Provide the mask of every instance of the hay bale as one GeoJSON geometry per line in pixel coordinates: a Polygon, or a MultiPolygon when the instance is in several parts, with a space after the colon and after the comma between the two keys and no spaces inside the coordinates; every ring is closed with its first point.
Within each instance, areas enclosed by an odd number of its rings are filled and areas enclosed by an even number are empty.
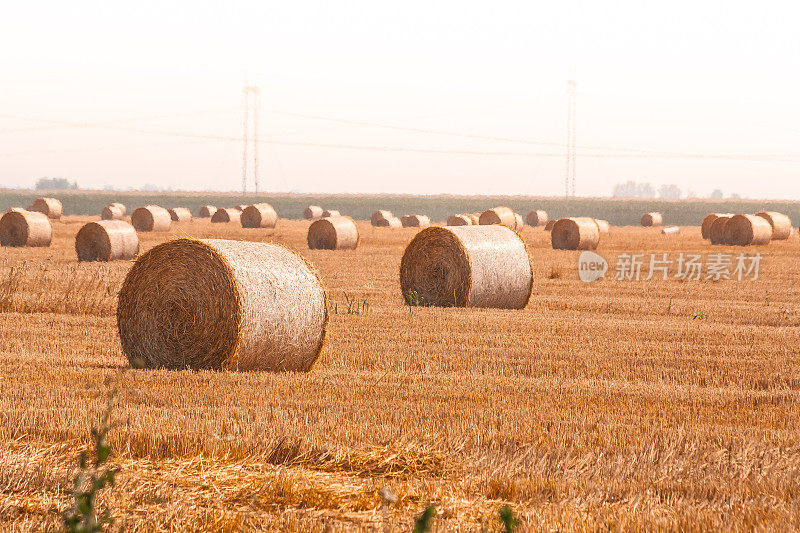
{"type": "Polygon", "coordinates": [[[515,219],[515,228],[513,228],[517,231],[521,231],[523,229],[524,225],[524,221],[521,215],[517,213],[514,213],[515,219]]]}
{"type": "Polygon", "coordinates": [[[172,221],[179,222],[191,222],[193,219],[191,212],[188,208],[180,207],[176,207],[178,208],[173,208],[168,211],[170,215],[172,221]]]}
{"type": "Polygon", "coordinates": [[[27,209],[20,207],[9,207],[6,212],[28,212],[27,209]]]}
{"type": "Polygon", "coordinates": [[[278,215],[271,205],[267,203],[261,203],[248,206],[242,211],[240,218],[241,224],[243,228],[274,228],[278,219],[278,215]]]}
{"type": "Polygon", "coordinates": [[[597,248],[600,237],[600,232],[597,224],[593,218],[585,217],[575,217],[571,218],[562,218],[555,222],[551,230],[551,240],[553,249],[574,250],[593,250],[597,248]]]}
{"type": "Polygon", "coordinates": [[[447,218],[446,223],[447,226],[466,226],[473,225],[472,220],[468,215],[464,214],[460,214],[456,215],[452,215],[447,218]]]}
{"type": "Polygon", "coordinates": [[[534,210],[529,212],[526,218],[527,224],[533,227],[538,227],[546,225],[549,219],[547,212],[543,210],[534,210]]]}
{"type": "Polygon", "coordinates": [[[594,219],[596,224],[597,224],[598,228],[600,234],[609,234],[610,232],[610,225],[607,220],[601,219],[594,219]]]}
{"type": "Polygon", "coordinates": [[[33,212],[25,210],[14,211],[9,210],[0,219],[0,246],[9,246],[18,247],[22,246],[39,247],[49,247],[52,239],[52,227],[50,221],[46,215],[40,212],[33,212]]]}
{"type": "Polygon", "coordinates": [[[671,226],[667,227],[664,227],[661,232],[664,235],[676,235],[680,233],[680,228],[677,226],[671,226]]]}
{"type": "Polygon", "coordinates": [[[470,218],[470,219],[472,223],[471,225],[480,225],[480,213],[469,213],[465,215],[470,218]]]}
{"type": "Polygon", "coordinates": [[[106,261],[135,259],[139,251],[139,240],[136,231],[132,225],[124,221],[118,220],[105,220],[97,222],[90,222],[83,226],[76,235],[75,242],[76,253],[79,261],[106,261]]]}
{"type": "Polygon", "coordinates": [[[172,220],[170,214],[166,209],[156,205],[149,205],[135,209],[131,216],[131,223],[137,232],[161,232],[170,230],[172,220]]]}
{"type": "Polygon", "coordinates": [[[791,236],[793,227],[790,218],[786,215],[778,212],[766,211],[760,211],[755,215],[765,219],[769,223],[773,230],[771,240],[786,240],[791,236]]]}
{"type": "Polygon", "coordinates": [[[138,259],[126,277],[118,297],[117,320],[123,352],[131,362],[139,362],[148,368],[237,370],[246,371],[309,371],[318,357],[323,345],[327,320],[325,291],[315,270],[298,254],[279,245],[239,241],[178,239],[156,246],[138,259]]]}
{"type": "Polygon", "coordinates": [[[401,219],[402,227],[409,227],[426,228],[430,226],[430,220],[428,216],[424,215],[404,215],[401,219]]]}
{"type": "Polygon", "coordinates": [[[396,217],[392,216],[387,219],[378,220],[375,226],[379,227],[402,228],[402,223],[400,219],[396,217]]]}
{"type": "Polygon", "coordinates": [[[641,226],[648,227],[661,226],[663,222],[663,218],[661,214],[657,212],[652,212],[646,213],[641,217],[641,226]]]}
{"type": "Polygon", "coordinates": [[[44,213],[49,219],[60,219],[63,213],[63,208],[62,203],[58,199],[46,197],[36,199],[28,208],[28,211],[44,213]]]}
{"type": "Polygon", "coordinates": [[[371,224],[374,226],[378,226],[378,222],[390,218],[394,218],[392,212],[388,210],[377,210],[372,213],[371,218],[371,224]]]}
{"type": "Polygon", "coordinates": [[[505,207],[497,207],[485,211],[480,214],[479,221],[479,225],[488,225],[501,224],[513,230],[516,228],[517,221],[516,220],[515,213],[511,208],[505,207]]]}
{"type": "Polygon", "coordinates": [[[241,222],[241,212],[240,212],[233,208],[219,208],[214,214],[211,219],[211,223],[218,223],[241,222]]]}
{"type": "Polygon", "coordinates": [[[319,206],[313,205],[309,205],[311,206],[306,207],[303,214],[304,219],[309,220],[314,220],[322,217],[324,212],[323,208],[319,206]]]}
{"type": "Polygon", "coordinates": [[[246,207],[248,207],[248,206],[243,204],[239,204],[235,206],[234,205],[234,209],[240,212],[243,212],[246,207]]]}
{"type": "Polygon", "coordinates": [[[733,216],[733,213],[710,213],[705,216],[701,224],[701,234],[703,239],[710,239],[710,231],[711,227],[716,219],[722,216],[726,216],[729,217],[733,216]]]}
{"type": "Polygon", "coordinates": [[[324,210],[322,214],[322,217],[336,217],[341,216],[341,213],[337,210],[324,210]]]}
{"type": "Polygon", "coordinates": [[[127,212],[126,207],[125,205],[119,202],[112,202],[112,203],[108,205],[119,208],[122,212],[123,216],[125,216],[127,212]]]}
{"type": "Polygon", "coordinates": [[[728,220],[732,219],[733,214],[716,214],[716,216],[708,229],[708,237],[712,245],[723,245],[726,243],[725,238],[725,226],[728,220]]]}
{"type": "Polygon", "coordinates": [[[531,295],[533,282],[533,271],[524,242],[514,231],[502,225],[478,225],[455,227],[433,227],[420,231],[407,246],[401,261],[400,280],[403,297],[407,303],[416,305],[521,309],[525,307],[531,295]]]}
{"type": "Polygon", "coordinates": [[[124,205],[121,209],[118,205],[110,204],[105,206],[101,212],[101,220],[122,220],[125,214],[124,209],[124,205]]]}
{"type": "Polygon", "coordinates": [[[359,234],[358,229],[355,223],[351,218],[343,216],[337,216],[333,217],[324,217],[313,222],[308,229],[307,238],[308,248],[313,249],[340,250],[347,250],[356,249],[359,241],[359,234]]]}
{"type": "Polygon", "coordinates": [[[551,219],[545,224],[545,228],[543,228],[547,231],[551,231],[554,224],[555,224],[556,220],[557,219],[551,219]]]}
{"type": "Polygon", "coordinates": [[[764,245],[770,242],[772,235],[772,227],[766,219],[755,215],[737,214],[732,217],[725,223],[724,230],[724,235],[725,243],[729,245],[743,246],[752,245],[764,245]]]}
{"type": "Polygon", "coordinates": [[[204,205],[199,208],[198,214],[198,218],[210,218],[214,215],[217,210],[216,206],[210,205],[204,205]]]}

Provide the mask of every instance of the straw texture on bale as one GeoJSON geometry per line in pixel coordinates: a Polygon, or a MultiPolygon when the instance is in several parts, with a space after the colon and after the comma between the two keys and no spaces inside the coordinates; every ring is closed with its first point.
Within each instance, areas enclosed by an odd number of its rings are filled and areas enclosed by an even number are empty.
{"type": "Polygon", "coordinates": [[[430,226],[430,218],[426,215],[404,215],[401,219],[402,227],[409,227],[426,228],[430,226]]]}
{"type": "Polygon", "coordinates": [[[28,208],[28,211],[39,212],[44,214],[51,219],[57,219],[61,218],[63,211],[62,203],[58,199],[46,197],[36,199],[28,208]]]}
{"type": "Polygon", "coordinates": [[[311,206],[306,207],[303,214],[304,219],[309,220],[314,220],[323,216],[324,211],[322,207],[314,205],[309,205],[311,206]]]}
{"type": "Polygon", "coordinates": [[[712,245],[723,245],[726,243],[725,238],[725,226],[727,222],[734,214],[717,214],[713,221],[708,229],[708,237],[712,245]]]}
{"type": "Polygon", "coordinates": [[[272,206],[267,203],[261,203],[248,206],[243,210],[240,216],[241,223],[243,228],[274,228],[278,219],[278,215],[272,206]]]}
{"type": "Polygon", "coordinates": [[[479,218],[479,225],[488,225],[501,224],[511,229],[515,229],[517,223],[515,213],[511,208],[505,207],[496,207],[482,212],[479,218]]]}
{"type": "Polygon", "coordinates": [[[134,259],[139,253],[139,240],[136,231],[132,225],[124,221],[118,220],[105,220],[97,222],[89,222],[81,228],[75,237],[75,247],[77,255],[79,261],[109,261],[134,259]]]}
{"type": "Polygon", "coordinates": [[[661,232],[662,234],[667,235],[676,235],[680,233],[680,228],[677,226],[670,226],[668,227],[664,227],[661,232]]]}
{"type": "Polygon", "coordinates": [[[386,219],[379,220],[374,226],[378,227],[402,228],[402,223],[400,219],[393,216],[386,219]]]}
{"type": "Polygon", "coordinates": [[[701,224],[701,234],[703,239],[710,239],[710,231],[711,227],[716,219],[722,216],[726,216],[729,217],[733,216],[733,213],[710,213],[705,216],[701,224]]]}
{"type": "Polygon", "coordinates": [[[371,218],[371,224],[374,226],[378,226],[378,222],[384,219],[393,218],[392,212],[388,210],[377,210],[372,213],[371,218]]]}
{"type": "Polygon", "coordinates": [[[471,219],[468,215],[464,214],[457,215],[452,215],[447,218],[446,223],[447,226],[466,226],[473,225],[471,219]]]}
{"type": "Polygon", "coordinates": [[[790,218],[786,215],[782,213],[769,211],[762,211],[755,214],[764,219],[769,223],[773,230],[771,240],[786,240],[792,235],[792,224],[790,218]]]}
{"type": "Polygon", "coordinates": [[[595,219],[587,217],[576,217],[572,218],[562,218],[555,222],[551,230],[551,240],[553,249],[576,250],[592,250],[596,249],[599,243],[600,235],[599,229],[595,219]]]}
{"type": "Polygon", "coordinates": [[[309,226],[307,237],[307,242],[310,249],[343,250],[356,249],[359,241],[359,234],[358,229],[355,223],[351,218],[343,216],[337,216],[335,217],[327,217],[316,220],[309,226]]]}
{"type": "Polygon", "coordinates": [[[601,219],[594,219],[596,224],[597,224],[599,232],[602,234],[608,234],[610,231],[610,225],[607,220],[601,219]]]}
{"type": "Polygon", "coordinates": [[[201,206],[198,212],[198,218],[211,218],[217,210],[216,206],[210,205],[201,206]]]}
{"type": "Polygon", "coordinates": [[[325,291],[315,270],[298,254],[279,245],[241,241],[178,239],[156,246],[139,258],[126,276],[118,297],[117,320],[123,352],[131,362],[139,362],[148,368],[237,370],[244,371],[309,371],[317,359],[323,346],[327,319],[325,291]]]}
{"type": "Polygon", "coordinates": [[[52,227],[50,221],[46,215],[40,212],[33,212],[25,210],[15,211],[9,210],[0,219],[0,246],[19,246],[46,247],[50,246],[52,238],[52,227]]]}
{"type": "Polygon", "coordinates": [[[767,220],[759,216],[742,214],[737,214],[732,217],[725,223],[724,230],[724,235],[725,243],[729,245],[745,246],[750,245],[764,245],[770,242],[772,234],[772,228],[767,220]]]}
{"type": "Polygon", "coordinates": [[[122,220],[125,214],[123,210],[115,204],[110,204],[105,206],[101,212],[101,220],[122,220]]]}
{"type": "Polygon", "coordinates": [[[188,208],[180,207],[169,209],[169,213],[172,221],[179,222],[191,222],[193,219],[191,212],[188,208]]]}
{"type": "Polygon", "coordinates": [[[27,209],[20,207],[9,207],[6,212],[27,212],[27,209]]]}
{"type": "Polygon", "coordinates": [[[520,231],[523,229],[524,225],[524,221],[521,215],[517,213],[514,214],[515,218],[515,229],[516,231],[520,231]]]}
{"type": "Polygon", "coordinates": [[[455,307],[475,307],[523,309],[532,295],[533,273],[530,261],[524,242],[514,231],[501,225],[478,225],[454,227],[433,227],[420,231],[406,248],[401,261],[400,276],[401,289],[406,303],[417,305],[455,307]]]}
{"type": "Polygon", "coordinates": [[[214,214],[211,219],[211,223],[219,223],[240,222],[241,218],[241,213],[234,208],[219,208],[214,214]]]}
{"type": "Polygon", "coordinates": [[[527,224],[533,227],[538,227],[546,225],[549,219],[547,212],[543,210],[534,210],[529,212],[526,219],[527,224]]]}
{"type": "Polygon", "coordinates": [[[337,210],[324,210],[322,214],[322,217],[328,217],[341,216],[341,213],[337,210]]]}
{"type": "Polygon", "coordinates": [[[149,205],[144,207],[140,207],[134,210],[131,217],[131,223],[137,232],[148,232],[152,231],[157,232],[168,231],[171,226],[172,219],[169,212],[165,209],[159,206],[153,205],[149,205]]]}
{"type": "Polygon", "coordinates": [[[545,224],[545,228],[543,228],[547,231],[551,231],[554,224],[555,224],[556,220],[557,219],[551,219],[545,224]]]}
{"type": "Polygon", "coordinates": [[[641,226],[648,227],[661,226],[663,222],[663,219],[661,214],[657,212],[652,212],[646,213],[641,217],[641,226]]]}

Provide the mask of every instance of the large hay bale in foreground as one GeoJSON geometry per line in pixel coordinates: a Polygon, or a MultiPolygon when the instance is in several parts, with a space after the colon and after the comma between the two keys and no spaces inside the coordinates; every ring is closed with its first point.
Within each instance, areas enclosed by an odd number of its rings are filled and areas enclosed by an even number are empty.
{"type": "Polygon", "coordinates": [[[733,214],[716,214],[716,216],[708,229],[707,234],[711,244],[714,245],[723,245],[726,243],[725,238],[725,226],[728,220],[732,219],[733,214]]]}
{"type": "Polygon", "coordinates": [[[327,217],[316,220],[310,225],[307,235],[307,242],[310,249],[343,250],[356,249],[359,241],[359,234],[358,229],[355,223],[351,218],[343,216],[337,216],[335,217],[327,217]]]}
{"type": "Polygon", "coordinates": [[[709,239],[711,227],[716,219],[722,216],[726,216],[729,217],[733,216],[733,213],[710,213],[704,217],[701,226],[701,234],[703,239],[709,239]]]}
{"type": "Polygon", "coordinates": [[[792,223],[789,217],[782,213],[770,211],[760,211],[755,215],[765,219],[769,223],[773,230],[771,240],[786,240],[791,236],[793,228],[792,223]]]}
{"type": "Polygon", "coordinates": [[[459,214],[457,215],[452,215],[447,218],[446,223],[447,226],[467,226],[472,225],[472,219],[466,214],[459,214]]]}
{"type": "Polygon", "coordinates": [[[322,348],[327,320],[325,292],[315,271],[300,255],[279,245],[239,241],[178,239],[156,246],[139,258],[126,276],[118,297],[117,320],[123,352],[132,363],[140,363],[149,368],[238,370],[247,371],[309,371],[317,359],[322,348]]]}
{"type": "Polygon", "coordinates": [[[645,213],[641,218],[641,225],[644,227],[650,227],[661,226],[663,222],[663,218],[661,214],[657,212],[651,212],[649,213],[645,213]]]}
{"type": "Polygon", "coordinates": [[[172,219],[169,212],[164,208],[154,205],[136,208],[131,216],[131,223],[137,232],[159,232],[168,231],[171,226],[172,219]]]}
{"type": "Polygon", "coordinates": [[[377,210],[372,213],[371,218],[371,224],[374,226],[378,226],[378,221],[386,219],[393,218],[394,216],[391,211],[387,210],[377,210]]]}
{"type": "Polygon", "coordinates": [[[169,209],[169,213],[172,221],[179,222],[191,222],[193,219],[191,212],[188,208],[180,207],[169,209]]]}
{"type": "Polygon", "coordinates": [[[405,215],[401,218],[401,222],[403,227],[408,227],[425,228],[429,227],[431,223],[430,218],[426,215],[420,215],[417,214],[413,215],[405,215]]]}
{"type": "Polygon", "coordinates": [[[33,212],[25,210],[14,211],[9,210],[0,219],[0,246],[15,246],[46,247],[50,246],[52,238],[52,227],[50,221],[46,215],[40,212],[33,212]]]}
{"type": "Polygon", "coordinates": [[[322,207],[314,205],[310,205],[304,209],[303,217],[307,220],[313,220],[323,217],[324,210],[322,207]]]}
{"type": "Polygon", "coordinates": [[[550,219],[545,225],[544,229],[546,230],[544,231],[551,231],[553,226],[557,220],[555,219],[550,219]]]}
{"type": "Polygon", "coordinates": [[[521,215],[517,213],[514,213],[515,219],[515,227],[514,229],[519,232],[523,229],[524,225],[524,221],[521,215]]]}
{"type": "Polygon", "coordinates": [[[211,223],[218,223],[241,222],[241,213],[234,208],[219,208],[214,214],[211,218],[211,223]]]}
{"type": "Polygon", "coordinates": [[[551,230],[551,241],[553,249],[574,250],[595,250],[599,244],[600,232],[597,224],[593,218],[585,217],[574,217],[572,218],[562,218],[555,222],[551,230]]]}
{"type": "Polygon", "coordinates": [[[478,225],[455,227],[433,227],[420,231],[406,248],[401,262],[400,277],[401,289],[406,303],[413,305],[523,309],[531,296],[533,281],[533,272],[524,242],[514,231],[502,225],[478,225]]]}
{"type": "Polygon", "coordinates": [[[386,219],[378,220],[374,227],[383,227],[398,228],[402,228],[402,223],[400,219],[393,216],[386,219]]]}
{"type": "Polygon", "coordinates": [[[543,210],[534,210],[529,212],[526,218],[527,224],[533,227],[538,227],[546,225],[549,219],[547,212],[543,210]]]}
{"type": "Polygon", "coordinates": [[[63,208],[62,203],[58,199],[46,197],[36,199],[28,208],[27,211],[39,212],[51,219],[60,219],[63,213],[63,208]]]}
{"type": "Polygon", "coordinates": [[[738,246],[757,245],[764,245],[770,242],[772,234],[772,227],[767,220],[759,216],[746,214],[737,214],[732,217],[725,223],[724,230],[724,236],[725,244],[738,246]]]}
{"type": "Polygon", "coordinates": [[[334,217],[341,216],[341,213],[337,210],[324,210],[322,214],[322,217],[334,217]]]}
{"type": "Polygon", "coordinates": [[[198,213],[198,218],[210,218],[214,215],[217,210],[217,207],[210,205],[204,205],[199,208],[198,213]]]}
{"type": "Polygon", "coordinates": [[[511,208],[505,207],[494,207],[496,208],[489,209],[481,213],[479,219],[479,225],[491,225],[500,224],[505,226],[512,230],[516,228],[517,223],[515,213],[511,208]]]}
{"type": "Polygon", "coordinates": [[[607,220],[601,219],[594,219],[596,224],[597,224],[600,234],[606,234],[610,233],[610,225],[607,220]]]}
{"type": "Polygon", "coordinates": [[[76,253],[79,261],[106,261],[135,259],[139,252],[139,240],[136,231],[132,225],[124,221],[118,220],[105,220],[97,222],[90,222],[83,226],[76,235],[75,242],[76,253]]]}
{"type": "Polygon", "coordinates": [[[274,228],[278,219],[278,215],[272,206],[268,203],[261,203],[248,206],[243,210],[240,216],[241,224],[243,228],[274,228]]]}
{"type": "Polygon", "coordinates": [[[124,219],[125,214],[124,207],[118,207],[122,204],[110,204],[105,206],[101,212],[101,220],[120,220],[124,219]]]}

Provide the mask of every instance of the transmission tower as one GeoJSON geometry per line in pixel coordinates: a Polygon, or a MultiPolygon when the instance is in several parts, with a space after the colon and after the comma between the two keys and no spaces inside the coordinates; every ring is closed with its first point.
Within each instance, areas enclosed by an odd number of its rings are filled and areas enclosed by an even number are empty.
{"type": "Polygon", "coordinates": [[[569,79],[567,86],[568,111],[567,122],[566,161],[565,184],[565,197],[576,196],[576,171],[575,173],[576,159],[575,155],[576,149],[576,104],[577,82],[573,79],[569,79]]]}
{"type": "Polygon", "coordinates": [[[242,194],[245,195],[247,191],[248,173],[248,147],[249,133],[252,126],[253,175],[254,189],[256,195],[259,191],[258,163],[259,131],[258,115],[260,106],[260,89],[254,85],[246,85],[243,89],[243,147],[242,170],[242,194]]]}

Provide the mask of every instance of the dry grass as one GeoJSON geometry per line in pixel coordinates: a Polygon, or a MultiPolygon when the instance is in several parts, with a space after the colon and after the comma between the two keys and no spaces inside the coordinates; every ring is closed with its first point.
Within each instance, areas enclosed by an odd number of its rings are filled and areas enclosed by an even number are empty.
{"type": "MultiPolygon", "coordinates": [[[[397,279],[402,251],[417,230],[374,228],[360,221],[361,245],[352,252],[310,251],[304,243],[309,222],[279,221],[275,229],[247,229],[201,221],[173,228],[169,233],[141,235],[142,252],[170,237],[227,238],[280,243],[295,248],[318,267],[331,296],[370,301],[369,314],[330,314],[329,335],[320,360],[310,373],[292,374],[130,370],[124,374],[114,414],[119,424],[110,437],[122,472],[117,486],[102,493],[100,506],[111,508],[118,525],[133,531],[280,529],[298,531],[408,529],[429,501],[438,505],[438,530],[498,529],[497,507],[508,501],[527,529],[597,530],[601,529],[795,529],[800,527],[800,353],[800,274],[795,267],[800,251],[797,238],[747,250],[763,254],[761,278],[756,282],[604,281],[584,286],[576,277],[577,252],[551,250],[549,232],[524,228],[535,270],[534,294],[524,311],[405,307],[397,279]],[[379,490],[389,486],[399,499],[383,514],[379,490]]],[[[68,501],[76,455],[89,444],[89,429],[103,413],[108,384],[124,365],[114,320],[115,295],[131,262],[76,264],[73,235],[88,218],[69,217],[55,223],[52,248],[1,250],[0,273],[0,530],[40,530],[56,527],[68,501]]],[[[610,260],[622,252],[720,252],[700,239],[700,229],[683,227],[680,235],[666,238],[653,229],[618,228],[601,242],[598,252],[610,260]]]]}

